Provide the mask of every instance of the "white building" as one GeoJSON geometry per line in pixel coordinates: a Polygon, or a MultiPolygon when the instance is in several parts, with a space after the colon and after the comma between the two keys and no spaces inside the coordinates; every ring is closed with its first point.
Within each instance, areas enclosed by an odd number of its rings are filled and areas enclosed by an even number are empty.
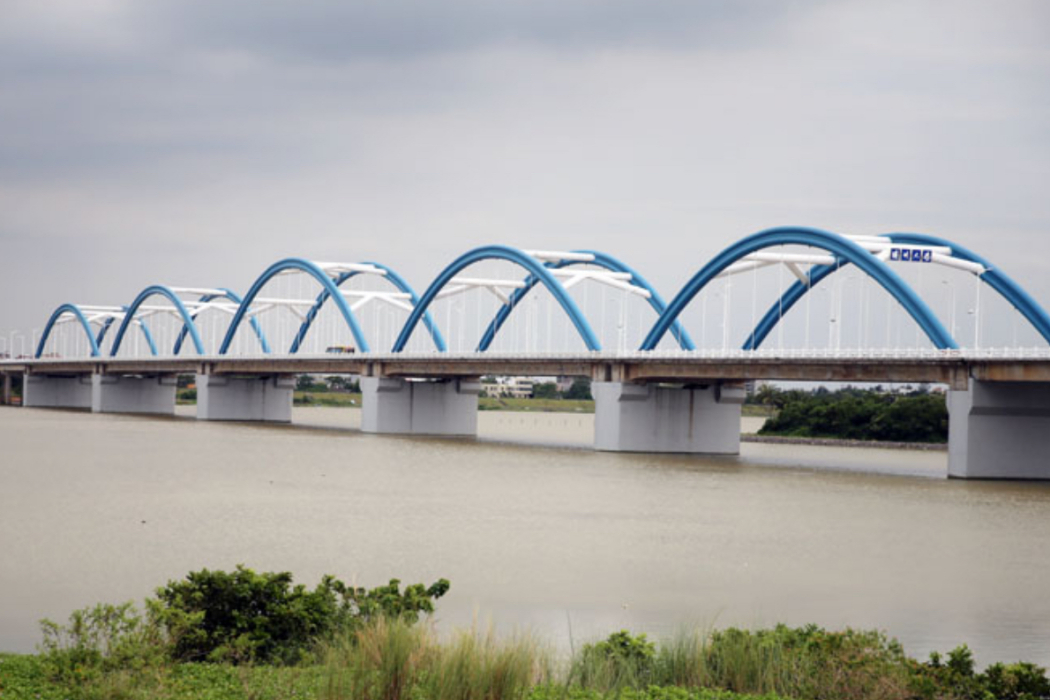
{"type": "Polygon", "coordinates": [[[500,378],[497,383],[482,383],[482,389],[485,396],[492,397],[531,398],[533,393],[534,381],[526,377],[509,377],[507,378],[500,378]]]}

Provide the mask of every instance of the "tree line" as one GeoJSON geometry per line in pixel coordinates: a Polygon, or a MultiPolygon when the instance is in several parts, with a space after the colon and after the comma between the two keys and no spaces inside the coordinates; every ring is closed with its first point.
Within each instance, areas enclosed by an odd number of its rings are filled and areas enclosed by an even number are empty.
{"type": "Polygon", "coordinates": [[[775,413],[758,432],[763,435],[903,442],[945,443],[948,436],[948,416],[944,393],[932,393],[925,387],[902,393],[887,392],[880,386],[870,389],[850,387],[832,391],[822,387],[812,391],[784,390],[766,383],[754,394],[753,402],[775,407],[775,413]]]}

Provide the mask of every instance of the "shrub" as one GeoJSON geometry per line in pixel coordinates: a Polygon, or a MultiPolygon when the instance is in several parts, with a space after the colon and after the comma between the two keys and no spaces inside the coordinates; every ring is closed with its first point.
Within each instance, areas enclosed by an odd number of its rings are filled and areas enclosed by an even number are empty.
{"type": "Polygon", "coordinates": [[[442,597],[451,588],[447,579],[440,579],[429,587],[419,583],[407,586],[402,593],[399,589],[400,583],[399,579],[391,579],[389,584],[369,590],[362,588],[351,589],[335,579],[329,579],[335,589],[342,597],[355,618],[362,620],[370,620],[380,616],[391,618],[399,618],[413,624],[417,621],[420,613],[430,613],[434,611],[433,600],[442,597]]]}
{"type": "Polygon", "coordinates": [[[41,621],[43,639],[40,649],[45,671],[49,677],[61,683],[79,683],[98,678],[111,671],[123,669],[139,669],[166,661],[170,641],[151,612],[145,617],[129,602],[119,605],[101,604],[71,613],[68,625],[61,625],[49,620],[41,621]]]}
{"type": "Polygon", "coordinates": [[[157,590],[158,616],[175,640],[172,654],[177,660],[246,661],[293,663],[301,659],[317,641],[342,629],[348,629],[379,616],[395,617],[414,624],[421,612],[433,612],[433,600],[447,593],[450,584],[443,578],[428,588],[420,584],[410,585],[401,593],[398,579],[371,590],[350,587],[328,575],[311,591],[300,585],[292,586],[292,576],[289,572],[259,574],[240,565],[234,572],[204,570],[190,573],[184,581],[172,582],[157,590]]]}
{"type": "Polygon", "coordinates": [[[656,652],[655,644],[649,641],[644,633],[635,635],[626,630],[620,630],[599,643],[585,645],[576,666],[576,673],[582,686],[606,689],[613,689],[625,686],[637,687],[647,685],[651,680],[656,652]]]}
{"type": "Polygon", "coordinates": [[[998,700],[1050,700],[1050,680],[1046,677],[1044,669],[1028,662],[1020,662],[1007,665],[996,663],[988,667],[982,675],[985,690],[998,700]]]}
{"type": "Polygon", "coordinates": [[[972,653],[965,644],[949,652],[946,662],[938,652],[931,653],[928,663],[911,662],[913,674],[913,689],[923,698],[938,698],[947,695],[954,698],[985,700],[990,697],[999,700],[1050,700],[1050,682],[1044,669],[1031,663],[1023,662],[1011,664],[996,663],[991,665],[982,673],[975,673],[972,653]]]}
{"type": "Polygon", "coordinates": [[[593,400],[591,389],[591,380],[586,378],[575,379],[569,388],[564,394],[564,398],[578,400],[593,400]]]}

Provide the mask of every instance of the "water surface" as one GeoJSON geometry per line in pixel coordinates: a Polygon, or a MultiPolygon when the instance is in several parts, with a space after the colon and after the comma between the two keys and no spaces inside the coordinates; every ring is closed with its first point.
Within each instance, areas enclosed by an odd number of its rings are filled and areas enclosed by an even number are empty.
{"type": "Polygon", "coordinates": [[[187,416],[164,419],[0,407],[0,556],[0,650],[30,651],[38,640],[38,617],[64,618],[73,609],[102,601],[141,599],[166,581],[203,567],[289,570],[311,586],[326,572],[371,587],[395,576],[410,582],[450,578],[453,589],[437,606],[442,629],[491,618],[501,631],[527,627],[563,646],[625,627],[662,636],[685,624],[716,625],[816,624],[885,629],[915,655],[968,643],[981,661],[1026,659],[1050,665],[1050,486],[1045,484],[948,481],[945,453],[744,443],[739,457],[611,454],[590,451],[593,415],[481,412],[478,440],[387,437],[361,434],[357,410],[296,408],[294,426],[200,423],[187,416]]]}

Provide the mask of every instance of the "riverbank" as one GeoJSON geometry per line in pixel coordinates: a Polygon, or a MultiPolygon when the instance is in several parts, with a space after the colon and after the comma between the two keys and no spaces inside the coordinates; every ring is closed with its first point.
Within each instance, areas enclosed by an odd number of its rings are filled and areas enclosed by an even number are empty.
{"type": "Polygon", "coordinates": [[[567,656],[554,653],[550,644],[527,632],[503,638],[477,626],[440,637],[429,622],[382,616],[319,640],[298,662],[281,664],[251,661],[251,657],[208,662],[175,660],[173,641],[152,622],[118,615],[99,623],[99,606],[51,638],[37,655],[0,654],[0,697],[45,700],[283,700],[294,697],[303,700],[600,700],[802,700],[819,697],[825,700],[969,700],[976,698],[1043,700],[1050,698],[1050,683],[1044,669],[1030,663],[993,664],[979,671],[966,645],[922,661],[908,656],[898,642],[877,631],[828,631],[817,626],[681,631],[673,638],[657,641],[623,630],[581,645],[567,656]]]}
{"type": "MultiPolygon", "coordinates": [[[[482,411],[543,412],[551,413],[594,414],[594,400],[585,400],[554,398],[524,398],[479,396],[478,409],[482,411]]],[[[362,404],[362,394],[353,392],[329,391],[295,391],[293,395],[294,405],[305,407],[312,406],[332,408],[360,408],[362,404]]],[[[770,407],[749,404],[742,407],[742,416],[747,417],[770,417],[774,413],[770,407]]],[[[196,405],[194,390],[184,390],[179,393],[177,404],[181,406],[196,405]]]]}
{"type": "MultiPolygon", "coordinates": [[[[868,448],[946,452],[946,443],[928,443],[800,437],[767,435],[758,435],[761,424],[752,423],[742,427],[741,441],[750,443],[781,444],[849,448],[868,448]]],[[[495,411],[533,413],[594,414],[594,400],[479,397],[479,411],[495,411]]],[[[348,408],[359,408],[361,404],[361,394],[338,392],[295,392],[296,406],[305,407],[348,408]]],[[[769,419],[775,412],[770,406],[744,404],[740,415],[745,419],[769,419]]]]}
{"type": "Polygon", "coordinates": [[[858,440],[834,438],[818,438],[763,435],[752,433],[743,433],[741,437],[741,442],[758,443],[853,448],[864,448],[910,450],[946,452],[947,448],[947,443],[929,443],[858,440]]]}

